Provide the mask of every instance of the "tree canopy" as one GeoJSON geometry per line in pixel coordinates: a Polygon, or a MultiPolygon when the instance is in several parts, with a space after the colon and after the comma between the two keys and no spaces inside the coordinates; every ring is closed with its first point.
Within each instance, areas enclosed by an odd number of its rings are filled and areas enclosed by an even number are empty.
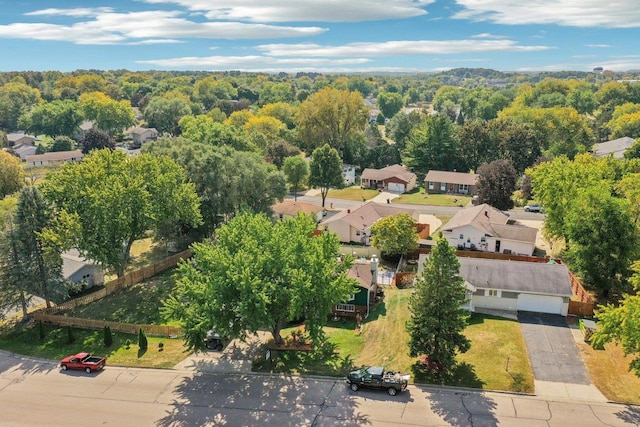
{"type": "Polygon", "coordinates": [[[406,213],[399,213],[401,214],[388,216],[376,221],[371,228],[372,235],[371,240],[372,245],[377,248],[383,253],[392,256],[406,255],[414,251],[418,248],[418,233],[416,227],[416,222],[411,216],[406,213]]]}
{"type": "Polygon", "coordinates": [[[322,207],[324,207],[327,195],[330,188],[343,188],[345,184],[344,178],[342,174],[342,163],[339,155],[336,149],[332,148],[327,144],[314,150],[312,156],[309,167],[310,171],[309,182],[310,187],[320,188],[322,200],[322,207]]]}
{"type": "Polygon", "coordinates": [[[0,150],[0,200],[4,198],[4,197],[17,191],[24,185],[24,170],[20,158],[14,156],[3,150],[0,150]]]}
{"type": "Polygon", "coordinates": [[[514,204],[512,196],[516,188],[518,177],[517,173],[509,161],[505,160],[496,160],[488,164],[485,164],[479,167],[477,172],[479,176],[476,188],[480,203],[486,203],[500,210],[508,210],[513,208],[514,204]]]}
{"type": "Polygon", "coordinates": [[[180,264],[182,278],[178,281],[175,292],[165,303],[164,312],[181,322],[188,348],[202,350],[207,330],[214,329],[223,335],[245,338],[247,333],[254,333],[261,328],[268,328],[277,344],[282,344],[281,330],[289,320],[304,318],[306,330],[316,346],[323,342],[323,328],[333,305],[345,300],[354,292],[356,282],[345,274],[351,266],[351,259],[339,260],[339,241],[335,234],[327,232],[312,238],[316,225],[311,216],[301,215],[294,218],[274,222],[263,214],[242,213],[220,227],[213,240],[193,245],[194,255],[193,261],[180,264]]]}
{"type": "Polygon", "coordinates": [[[285,174],[288,183],[293,186],[294,196],[294,200],[297,200],[297,192],[299,185],[305,181],[309,174],[309,167],[306,161],[301,156],[294,156],[292,157],[287,157],[284,161],[283,171],[285,174]]]}

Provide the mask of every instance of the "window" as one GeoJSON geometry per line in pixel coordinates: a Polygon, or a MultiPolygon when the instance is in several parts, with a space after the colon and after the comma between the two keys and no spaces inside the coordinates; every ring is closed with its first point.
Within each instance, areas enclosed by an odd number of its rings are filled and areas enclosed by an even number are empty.
{"type": "Polygon", "coordinates": [[[462,234],[460,234],[459,238],[460,240],[464,240],[464,235],[462,234]]]}
{"type": "Polygon", "coordinates": [[[429,182],[428,185],[429,190],[433,190],[434,188],[434,182],[429,182]]]}
{"type": "Polygon", "coordinates": [[[480,242],[484,243],[485,241],[486,243],[486,237],[484,236],[482,236],[480,240],[480,242]]]}
{"type": "Polygon", "coordinates": [[[499,297],[499,291],[497,290],[492,290],[488,289],[487,291],[486,289],[486,296],[497,297],[499,297]]]}
{"type": "Polygon", "coordinates": [[[351,304],[339,304],[337,305],[336,306],[336,311],[349,312],[355,312],[355,305],[351,304]]]}
{"type": "Polygon", "coordinates": [[[447,189],[447,184],[445,183],[441,183],[440,186],[440,191],[446,191],[447,189]]]}
{"type": "Polygon", "coordinates": [[[348,301],[351,301],[355,300],[355,294],[351,294],[348,299],[348,301]]]}
{"type": "Polygon", "coordinates": [[[359,230],[356,230],[356,236],[360,236],[361,234],[359,230]]]}
{"type": "Polygon", "coordinates": [[[517,299],[518,297],[518,293],[516,292],[501,291],[501,296],[502,298],[517,299]]]}

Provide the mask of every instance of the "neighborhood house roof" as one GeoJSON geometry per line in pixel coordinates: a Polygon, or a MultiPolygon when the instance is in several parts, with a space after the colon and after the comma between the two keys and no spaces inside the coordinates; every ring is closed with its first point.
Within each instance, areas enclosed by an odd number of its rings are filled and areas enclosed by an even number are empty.
{"type": "Polygon", "coordinates": [[[405,169],[403,166],[396,164],[380,169],[372,169],[368,168],[364,169],[363,173],[361,178],[369,180],[383,181],[394,177],[398,178],[406,183],[410,182],[415,176],[415,174],[405,169]]]}
{"type": "Polygon", "coordinates": [[[42,154],[26,156],[26,162],[51,161],[59,161],[75,159],[81,159],[85,156],[79,149],[74,151],[68,151],[50,152],[42,154]]]}
{"type": "Polygon", "coordinates": [[[634,138],[627,137],[623,137],[617,139],[601,143],[595,144],[594,147],[594,153],[596,157],[603,157],[612,154],[614,158],[623,158],[625,151],[631,147],[635,142],[634,138]]]}
{"type": "Polygon", "coordinates": [[[36,136],[26,134],[23,132],[17,132],[13,133],[8,133],[7,135],[7,139],[9,143],[14,143],[25,137],[35,140],[39,140],[39,138],[35,137],[36,136]]]}
{"type": "Polygon", "coordinates": [[[371,263],[368,261],[355,261],[350,269],[347,273],[348,276],[357,280],[360,286],[367,289],[371,289],[373,284],[373,275],[371,269],[371,263]]]}
{"type": "Polygon", "coordinates": [[[324,209],[318,206],[302,202],[295,201],[286,199],[283,202],[275,204],[271,207],[275,214],[280,214],[290,216],[295,216],[298,212],[302,212],[308,214],[314,214],[324,209]]]}
{"type": "Polygon", "coordinates": [[[61,255],[63,261],[62,268],[62,273],[64,278],[67,279],[80,270],[86,266],[95,266],[95,263],[87,260],[81,256],[79,252],[75,249],[71,249],[61,255]]]}
{"type": "Polygon", "coordinates": [[[477,288],[492,289],[568,297],[572,297],[572,291],[568,268],[563,264],[554,264],[518,261],[484,259],[480,258],[458,257],[460,264],[460,276],[477,288]]]}
{"type": "Polygon", "coordinates": [[[349,210],[344,210],[322,222],[321,224],[329,224],[339,220],[343,220],[353,227],[359,230],[367,230],[377,221],[382,218],[402,213],[406,213],[417,220],[419,216],[416,210],[410,209],[398,208],[373,202],[369,202],[349,212],[349,210]]]}
{"type": "Polygon", "coordinates": [[[133,134],[140,135],[146,132],[158,133],[158,131],[154,128],[134,127],[127,131],[127,133],[133,134]]]}
{"type": "Polygon", "coordinates": [[[425,182],[432,182],[449,183],[467,185],[477,185],[478,174],[444,171],[430,170],[425,177],[425,182]]]}

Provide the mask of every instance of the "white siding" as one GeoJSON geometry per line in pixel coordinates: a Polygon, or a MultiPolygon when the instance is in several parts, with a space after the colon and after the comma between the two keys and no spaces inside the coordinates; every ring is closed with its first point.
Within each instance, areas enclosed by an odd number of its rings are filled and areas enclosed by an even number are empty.
{"type": "Polygon", "coordinates": [[[568,307],[568,303],[565,303],[562,297],[531,294],[519,294],[517,308],[520,311],[528,311],[546,313],[557,314],[565,316],[567,315],[568,307]]]}

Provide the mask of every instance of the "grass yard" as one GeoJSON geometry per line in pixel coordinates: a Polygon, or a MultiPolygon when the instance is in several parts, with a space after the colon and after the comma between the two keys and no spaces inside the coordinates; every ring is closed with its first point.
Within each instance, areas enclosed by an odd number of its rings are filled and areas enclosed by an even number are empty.
{"type": "Polygon", "coordinates": [[[332,198],[344,199],[351,200],[362,201],[363,199],[368,200],[378,195],[378,191],[373,189],[361,189],[361,187],[356,185],[342,189],[330,189],[328,193],[327,197],[332,198]]]}
{"type": "Polygon", "coordinates": [[[588,344],[583,342],[579,342],[578,347],[594,385],[609,399],[613,401],[640,404],[640,378],[633,373],[629,371],[629,364],[632,360],[632,356],[625,357],[621,348],[618,344],[611,343],[606,345],[604,350],[595,350],[588,344]]]}
{"type": "Polygon", "coordinates": [[[391,200],[392,203],[403,204],[413,204],[439,206],[465,206],[471,201],[471,197],[459,195],[441,194],[426,194],[423,188],[419,190],[403,194],[398,197],[391,200]]]}
{"type": "Polygon", "coordinates": [[[183,340],[153,337],[148,337],[148,348],[145,352],[139,349],[137,335],[132,335],[113,332],[113,345],[107,348],[103,342],[103,331],[74,329],[75,343],[67,344],[67,332],[65,328],[44,325],[46,335],[44,339],[39,339],[38,327],[19,325],[10,330],[4,330],[0,337],[0,348],[7,351],[46,359],[59,360],[66,356],[83,351],[87,351],[98,356],[106,356],[108,365],[135,367],[169,368],[180,362],[189,354],[183,344],[183,340]],[[161,341],[164,345],[163,350],[159,351],[158,345],[161,341]],[[126,344],[128,339],[131,343],[128,349],[126,344]]]}
{"type": "Polygon", "coordinates": [[[175,275],[179,270],[172,269],[139,283],[114,293],[102,299],[66,312],[68,316],[129,323],[152,324],[173,324],[163,319],[159,309],[162,305],[162,301],[166,298],[175,285],[175,275]]]}

